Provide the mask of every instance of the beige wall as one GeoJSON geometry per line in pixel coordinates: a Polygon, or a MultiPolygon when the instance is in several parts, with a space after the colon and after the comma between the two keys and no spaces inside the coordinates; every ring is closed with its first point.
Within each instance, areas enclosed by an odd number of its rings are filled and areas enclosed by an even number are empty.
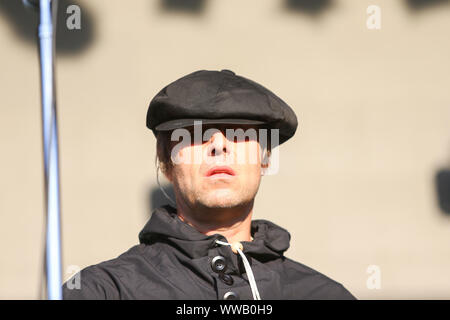
{"type": "MultiPolygon", "coordinates": [[[[299,118],[298,134],[280,149],[280,173],[264,178],[256,202],[255,218],[269,219],[289,230],[293,238],[287,255],[322,272],[340,282],[359,298],[450,298],[450,216],[443,215],[438,209],[433,181],[436,169],[450,165],[450,6],[444,5],[418,11],[410,10],[403,1],[334,1],[334,5],[314,17],[284,9],[280,0],[207,0],[203,12],[196,14],[161,11],[160,1],[133,0],[127,5],[117,0],[78,1],[92,16],[95,35],[91,44],[78,54],[59,54],[57,62],[57,85],[60,150],[63,249],[64,273],[69,265],[85,266],[115,257],[138,242],[137,235],[150,215],[150,190],[155,187],[155,139],[145,126],[147,103],[164,85],[190,72],[200,69],[231,69],[270,88],[292,106],[299,118]],[[376,3],[382,8],[382,29],[377,31],[366,29],[366,7],[376,3]],[[378,265],[381,269],[381,290],[371,290],[366,287],[368,265],[378,265]]],[[[0,298],[38,298],[42,271],[44,218],[39,72],[35,45],[17,37],[10,22],[2,17],[0,21],[1,48],[0,53],[0,138],[1,146],[0,169],[0,298]]]]}

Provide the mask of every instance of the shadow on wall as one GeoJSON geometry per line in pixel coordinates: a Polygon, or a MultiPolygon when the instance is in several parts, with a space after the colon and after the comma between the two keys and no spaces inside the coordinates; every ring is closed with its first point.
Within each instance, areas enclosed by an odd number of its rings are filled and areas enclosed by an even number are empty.
{"type": "MultiPolygon", "coordinates": [[[[85,50],[93,43],[94,37],[94,30],[92,17],[88,10],[79,5],[76,1],[62,0],[58,0],[58,7],[56,41],[56,50],[58,54],[65,54],[69,55],[82,53],[85,50]],[[71,5],[76,5],[80,7],[81,29],[68,29],[66,23],[67,19],[71,14],[66,13],[67,7],[71,5]]],[[[12,29],[16,36],[34,46],[37,46],[37,28],[39,20],[39,15],[38,11],[25,6],[21,0],[0,0],[0,15],[7,19],[12,26],[12,29]]]]}
{"type": "Polygon", "coordinates": [[[333,0],[285,0],[285,8],[291,11],[296,11],[308,14],[314,16],[316,16],[321,13],[333,6],[333,0]]]}
{"type": "MultiPolygon", "coordinates": [[[[195,14],[200,14],[204,11],[207,1],[208,0],[161,0],[161,7],[164,11],[171,12],[185,12],[195,14]]],[[[312,15],[316,15],[320,13],[332,5],[332,0],[285,0],[285,8],[289,10],[297,11],[312,15]]]]}
{"type": "Polygon", "coordinates": [[[194,14],[199,14],[203,12],[206,4],[206,0],[161,0],[161,7],[164,11],[171,12],[171,11],[186,12],[194,14]]]}
{"type": "MultiPolygon", "coordinates": [[[[158,186],[157,186],[150,188],[149,195],[149,215],[157,208],[167,204],[169,204],[174,207],[174,204],[169,201],[158,186]]],[[[173,201],[175,201],[175,195],[174,190],[171,184],[167,184],[165,185],[161,185],[164,190],[173,201]]]]}
{"type": "Polygon", "coordinates": [[[425,9],[440,4],[450,4],[450,0],[406,0],[406,3],[408,7],[412,10],[416,11],[421,9],[425,9]]]}
{"type": "Polygon", "coordinates": [[[444,214],[450,215],[450,168],[442,169],[437,172],[435,179],[438,198],[438,203],[441,210],[444,214]]]}

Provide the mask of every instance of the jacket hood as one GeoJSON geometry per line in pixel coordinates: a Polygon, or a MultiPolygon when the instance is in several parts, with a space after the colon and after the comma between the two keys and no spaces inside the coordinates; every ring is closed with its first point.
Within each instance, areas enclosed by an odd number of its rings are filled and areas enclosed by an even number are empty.
{"type": "MultiPolygon", "coordinates": [[[[139,234],[139,239],[140,243],[149,244],[160,242],[166,243],[176,248],[193,259],[202,257],[207,255],[209,250],[216,246],[215,240],[227,241],[221,234],[216,234],[208,236],[201,233],[191,226],[179,219],[175,208],[167,205],[154,210],[150,219],[139,234]]],[[[261,220],[253,220],[251,224],[251,234],[254,241],[243,241],[244,252],[260,261],[266,261],[278,258],[289,248],[290,234],[284,229],[269,221],[260,219],[261,220]]]]}

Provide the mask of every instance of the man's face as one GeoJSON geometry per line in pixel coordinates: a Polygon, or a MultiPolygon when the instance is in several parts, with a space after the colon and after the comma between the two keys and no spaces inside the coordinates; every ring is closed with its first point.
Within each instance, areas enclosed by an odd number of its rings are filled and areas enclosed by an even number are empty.
{"type": "Polygon", "coordinates": [[[191,139],[188,143],[180,144],[172,150],[172,157],[177,156],[179,160],[173,166],[169,174],[169,178],[173,184],[177,198],[180,197],[183,202],[192,209],[199,208],[230,208],[249,203],[255,197],[260,184],[261,172],[260,146],[256,135],[251,136],[252,131],[257,134],[257,129],[249,126],[223,125],[214,125],[206,126],[186,127],[191,139]],[[250,133],[250,137],[242,135],[243,132],[250,133]],[[197,140],[193,141],[195,133],[197,140]]]}

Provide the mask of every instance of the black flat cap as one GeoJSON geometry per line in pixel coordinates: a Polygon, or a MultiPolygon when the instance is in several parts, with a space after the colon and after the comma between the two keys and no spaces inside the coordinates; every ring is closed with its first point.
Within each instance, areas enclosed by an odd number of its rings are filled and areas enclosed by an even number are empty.
{"type": "Polygon", "coordinates": [[[292,109],[282,100],[268,89],[255,82],[240,76],[229,70],[215,71],[200,70],[187,75],[173,82],[162,89],[151,101],[148,110],[146,124],[148,128],[152,130],[155,135],[157,131],[164,131],[193,125],[195,120],[200,120],[204,123],[257,124],[269,129],[279,129],[279,144],[283,143],[294,135],[298,124],[296,116],[292,109]]]}

